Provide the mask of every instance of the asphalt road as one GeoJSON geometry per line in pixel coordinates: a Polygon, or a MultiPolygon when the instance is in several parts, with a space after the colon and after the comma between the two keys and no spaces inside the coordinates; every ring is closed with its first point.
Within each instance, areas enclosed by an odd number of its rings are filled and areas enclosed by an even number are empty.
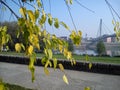
{"type": "Polygon", "coordinates": [[[84,90],[84,86],[85,87],[87,86],[91,88],[91,90],[120,90],[120,76],[114,75],[110,75],[100,74],[84,72],[68,70],[65,70],[65,72],[67,76],[69,81],[69,85],[65,84],[62,79],[63,73],[58,69],[54,71],[53,69],[49,68],[50,72],[50,74],[49,76],[45,76],[43,67],[36,67],[36,69],[35,73],[36,79],[34,83],[31,82],[31,75],[29,69],[28,71],[28,66],[25,65],[13,64],[6,63],[0,62],[0,78],[5,82],[22,86],[29,88],[32,88],[36,90],[84,90]]]}

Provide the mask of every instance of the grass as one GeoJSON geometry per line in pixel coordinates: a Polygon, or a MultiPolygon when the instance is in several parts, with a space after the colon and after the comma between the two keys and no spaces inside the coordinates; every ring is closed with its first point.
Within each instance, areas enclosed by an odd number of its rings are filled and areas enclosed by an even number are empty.
{"type": "MultiPolygon", "coordinates": [[[[93,56],[88,56],[88,60],[92,62],[98,62],[105,63],[109,63],[120,64],[120,57],[99,57],[95,56],[97,57],[93,56]]],[[[0,52],[0,54],[5,55],[10,55],[21,56],[25,56],[25,54],[23,53],[9,52],[0,52]]],[[[73,55],[73,56],[75,59],[76,60],[82,61],[86,61],[86,56],[77,55],[73,55]]],[[[58,59],[67,59],[61,54],[56,54],[52,56],[55,57],[58,59]]],[[[37,53],[37,57],[43,57],[44,55],[45,54],[37,53]]]]}
{"type": "Polygon", "coordinates": [[[6,83],[3,85],[7,88],[9,89],[7,90],[32,90],[34,89],[30,89],[23,87],[22,87],[18,85],[10,84],[6,83]]]}

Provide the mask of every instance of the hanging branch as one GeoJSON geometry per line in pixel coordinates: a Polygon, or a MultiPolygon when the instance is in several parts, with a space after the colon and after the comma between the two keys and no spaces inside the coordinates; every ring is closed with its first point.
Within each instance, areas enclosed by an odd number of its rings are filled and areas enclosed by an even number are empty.
{"type": "Polygon", "coordinates": [[[113,10],[115,14],[116,14],[119,19],[120,19],[120,16],[118,14],[111,5],[107,0],[105,0],[105,1],[109,8],[114,19],[114,17],[112,11],[113,10]],[[112,9],[112,10],[111,11],[111,9],[112,9]]]}
{"type": "Polygon", "coordinates": [[[68,9],[69,14],[71,18],[72,22],[76,32],[77,32],[77,29],[73,19],[72,15],[70,11],[70,9],[66,1],[64,0],[66,5],[68,9]]]}
{"type": "Polygon", "coordinates": [[[0,2],[8,8],[11,12],[12,13],[14,14],[17,19],[19,19],[19,16],[7,5],[4,1],[0,0],[0,2]]]}
{"type": "Polygon", "coordinates": [[[81,4],[78,0],[75,0],[76,2],[77,3],[82,7],[93,13],[96,13],[94,11],[81,4]]]}

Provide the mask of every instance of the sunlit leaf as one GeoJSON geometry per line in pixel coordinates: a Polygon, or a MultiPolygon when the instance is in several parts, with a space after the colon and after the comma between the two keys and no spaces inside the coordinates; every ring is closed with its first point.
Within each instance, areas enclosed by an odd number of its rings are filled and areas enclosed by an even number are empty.
{"type": "Polygon", "coordinates": [[[93,68],[92,67],[92,63],[89,63],[89,69],[93,68]]]}
{"type": "Polygon", "coordinates": [[[64,47],[63,54],[65,56],[67,56],[68,52],[69,51],[65,48],[64,47]]]}
{"type": "Polygon", "coordinates": [[[64,71],[64,68],[62,64],[61,63],[59,64],[58,65],[61,71],[64,71]]]}
{"type": "Polygon", "coordinates": [[[15,48],[16,52],[20,52],[21,50],[21,44],[20,43],[16,43],[15,46],[15,48]]]}
{"type": "Polygon", "coordinates": [[[35,69],[34,64],[36,57],[34,55],[30,57],[29,68],[31,72],[31,79],[33,83],[35,79],[35,74],[34,76],[35,72],[35,69]]]}
{"type": "Polygon", "coordinates": [[[46,68],[44,68],[44,71],[46,75],[49,75],[50,73],[48,69],[46,68]]]}
{"type": "Polygon", "coordinates": [[[25,18],[26,18],[26,8],[22,7],[19,9],[20,14],[25,18]]]}
{"type": "Polygon", "coordinates": [[[67,52],[67,59],[71,59],[72,55],[72,53],[71,52],[67,52]]]}
{"type": "Polygon", "coordinates": [[[45,68],[47,68],[49,64],[49,60],[47,60],[45,64],[45,68]]]}
{"type": "Polygon", "coordinates": [[[48,14],[48,18],[49,16],[48,21],[49,25],[52,25],[53,22],[51,14],[48,14]]]}
{"type": "Polygon", "coordinates": [[[0,90],[5,90],[4,83],[3,85],[0,81],[0,90]]]}
{"type": "Polygon", "coordinates": [[[42,0],[36,0],[37,2],[38,7],[41,7],[42,6],[41,1],[42,0]]]}
{"type": "Polygon", "coordinates": [[[70,0],[70,4],[74,3],[73,2],[73,0],[70,0]]]}
{"type": "Polygon", "coordinates": [[[64,22],[60,22],[60,24],[66,28],[68,31],[69,29],[69,28],[64,22]]]}
{"type": "Polygon", "coordinates": [[[66,76],[67,75],[63,75],[63,81],[67,84],[69,84],[68,80],[66,76]]]}
{"type": "Polygon", "coordinates": [[[54,58],[53,59],[54,71],[56,69],[57,65],[57,60],[58,59],[54,58]]]}
{"type": "Polygon", "coordinates": [[[39,10],[35,10],[35,18],[37,19],[39,16],[39,10]]]}
{"type": "Polygon", "coordinates": [[[59,45],[59,50],[62,54],[63,50],[63,45],[59,45]]]}
{"type": "Polygon", "coordinates": [[[76,65],[76,61],[74,60],[73,59],[73,64],[76,65]]]}
{"type": "Polygon", "coordinates": [[[81,31],[77,31],[79,32],[77,33],[74,31],[73,30],[70,36],[70,37],[73,42],[73,44],[77,45],[77,46],[81,43],[81,39],[82,35],[81,31]]]}
{"type": "Polygon", "coordinates": [[[25,50],[25,46],[21,43],[21,46],[23,50],[25,50]]]}
{"type": "Polygon", "coordinates": [[[53,54],[51,49],[48,49],[49,60],[50,59],[52,59],[52,56],[53,54]]]}
{"type": "Polygon", "coordinates": [[[28,48],[28,54],[31,55],[32,55],[33,51],[33,46],[31,44],[28,48]]]}
{"type": "Polygon", "coordinates": [[[57,18],[55,18],[54,21],[54,26],[57,28],[59,28],[59,22],[57,18]]]}
{"type": "Polygon", "coordinates": [[[112,19],[112,24],[115,25],[114,19],[113,21],[112,19]]]}
{"type": "Polygon", "coordinates": [[[34,24],[35,22],[35,17],[32,11],[30,10],[27,11],[29,17],[34,24]]]}
{"type": "Polygon", "coordinates": [[[91,88],[89,87],[85,87],[84,90],[91,90],[91,88]]]}

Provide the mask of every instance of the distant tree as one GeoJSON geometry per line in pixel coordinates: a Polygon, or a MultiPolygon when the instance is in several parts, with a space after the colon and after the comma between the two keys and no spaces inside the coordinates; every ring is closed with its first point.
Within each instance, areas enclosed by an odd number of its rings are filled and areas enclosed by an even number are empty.
{"type": "Polygon", "coordinates": [[[19,39],[21,38],[17,38],[17,34],[18,26],[17,21],[11,21],[13,22],[4,21],[6,22],[1,22],[1,25],[0,26],[7,26],[7,32],[11,37],[13,39],[8,42],[9,49],[12,51],[16,49],[14,47],[16,42],[21,41],[19,39]]]}
{"type": "Polygon", "coordinates": [[[100,41],[98,42],[96,48],[97,46],[97,51],[99,55],[100,56],[104,54],[105,54],[106,49],[104,44],[103,41],[100,41]]]}

